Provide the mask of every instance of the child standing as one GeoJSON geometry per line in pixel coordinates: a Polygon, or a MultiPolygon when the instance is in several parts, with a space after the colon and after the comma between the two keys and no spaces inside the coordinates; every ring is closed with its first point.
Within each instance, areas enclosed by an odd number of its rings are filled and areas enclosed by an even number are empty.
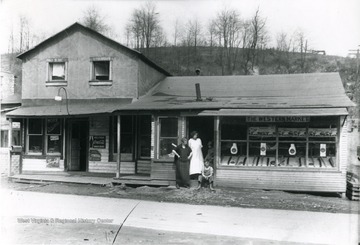
{"type": "Polygon", "coordinates": [[[208,161],[205,161],[204,167],[203,167],[201,175],[199,175],[198,180],[198,185],[197,189],[200,189],[203,182],[205,182],[205,181],[209,183],[210,189],[211,191],[215,191],[215,189],[213,187],[213,169],[210,165],[208,161]]]}
{"type": "Polygon", "coordinates": [[[181,143],[181,144],[176,147],[172,152],[176,155],[175,159],[176,171],[176,188],[180,189],[178,188],[181,186],[185,186],[183,187],[189,188],[189,169],[190,159],[192,155],[192,151],[188,145],[187,142],[188,142],[186,138],[182,138],[181,143]]]}

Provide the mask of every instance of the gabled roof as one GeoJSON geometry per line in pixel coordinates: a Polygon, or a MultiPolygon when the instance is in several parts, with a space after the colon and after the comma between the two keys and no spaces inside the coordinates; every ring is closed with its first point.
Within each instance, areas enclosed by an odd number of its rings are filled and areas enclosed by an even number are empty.
{"type": "Polygon", "coordinates": [[[338,73],[314,73],[311,74],[271,75],[249,76],[207,76],[185,77],[167,77],[156,87],[145,96],[137,101],[120,109],[135,110],[149,110],[206,109],[265,108],[283,108],[344,108],[355,105],[346,95],[340,77],[338,73]],[[200,83],[202,101],[196,101],[195,83],[200,83]]]}
{"type": "Polygon", "coordinates": [[[87,32],[90,34],[94,35],[107,42],[109,42],[118,48],[126,51],[137,56],[138,58],[150,66],[167,76],[171,76],[171,74],[162,68],[146,57],[140,52],[133,49],[127,47],[105,36],[100,33],[77,22],[75,22],[75,23],[54,35],[45,40],[32,48],[18,55],[17,58],[22,59],[26,58],[29,55],[35,52],[44,46],[59,39],[64,36],[68,35],[68,33],[74,31],[78,30],[82,30],[87,32]]]}

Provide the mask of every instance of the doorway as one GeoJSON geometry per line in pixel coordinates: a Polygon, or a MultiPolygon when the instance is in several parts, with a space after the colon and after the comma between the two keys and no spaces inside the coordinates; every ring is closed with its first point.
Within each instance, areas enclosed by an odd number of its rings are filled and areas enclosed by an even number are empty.
{"type": "Polygon", "coordinates": [[[68,160],[69,158],[68,169],[70,171],[87,171],[87,163],[88,141],[88,137],[89,125],[87,120],[76,120],[69,123],[69,137],[68,160]]]}
{"type": "Polygon", "coordinates": [[[187,135],[190,140],[190,136],[191,132],[196,131],[199,133],[199,138],[201,139],[203,146],[202,150],[204,159],[208,152],[208,143],[211,142],[213,143],[212,146],[214,147],[214,118],[212,117],[188,117],[187,124],[188,131],[187,135]]]}

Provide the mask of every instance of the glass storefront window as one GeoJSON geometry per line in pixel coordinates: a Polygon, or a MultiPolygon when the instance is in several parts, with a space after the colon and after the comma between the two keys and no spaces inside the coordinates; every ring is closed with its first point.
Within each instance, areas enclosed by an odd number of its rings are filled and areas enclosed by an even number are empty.
{"type": "Polygon", "coordinates": [[[61,152],[62,139],[61,134],[61,120],[58,118],[49,118],[46,120],[47,148],[47,153],[56,153],[60,154],[61,152]]]}
{"type": "Polygon", "coordinates": [[[43,120],[41,119],[28,119],[28,151],[29,153],[42,154],[43,150],[43,120]]]}
{"type": "Polygon", "coordinates": [[[336,145],[338,138],[338,117],[313,117],[308,121],[300,123],[296,123],[292,122],[288,123],[282,122],[277,123],[253,122],[246,123],[244,120],[233,117],[231,119],[223,117],[221,123],[220,161],[219,166],[240,166],[256,167],[305,168],[319,168],[323,169],[336,167],[336,145]],[[237,149],[236,154],[231,154],[231,147],[235,145],[237,149]]]}
{"type": "Polygon", "coordinates": [[[160,127],[159,148],[159,158],[172,158],[173,156],[172,150],[174,149],[174,145],[178,145],[178,119],[176,118],[159,118],[160,127]]]}

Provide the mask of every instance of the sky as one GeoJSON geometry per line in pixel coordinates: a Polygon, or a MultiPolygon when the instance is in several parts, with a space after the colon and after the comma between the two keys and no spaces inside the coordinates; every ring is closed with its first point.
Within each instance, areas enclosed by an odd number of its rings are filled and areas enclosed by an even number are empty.
{"type": "MultiPolygon", "coordinates": [[[[274,46],[277,32],[285,32],[291,35],[298,30],[303,30],[308,40],[309,48],[317,50],[325,50],[327,54],[346,56],[350,49],[360,48],[360,0],[354,0],[191,0],[159,0],[155,2],[161,23],[167,34],[168,40],[171,41],[172,30],[176,19],[181,23],[197,18],[205,27],[209,19],[215,18],[217,12],[224,8],[230,8],[237,9],[243,18],[250,18],[259,6],[261,15],[266,19],[266,23],[270,36],[270,46],[274,46]]],[[[19,15],[25,15],[30,21],[32,32],[42,34],[48,37],[62,30],[75,22],[80,20],[85,9],[91,6],[98,7],[105,18],[105,22],[110,25],[115,34],[114,39],[121,42],[125,42],[124,28],[134,9],[139,7],[147,1],[131,0],[124,0],[0,0],[0,53],[7,52],[8,42],[11,28],[17,30],[19,15]]]]}

